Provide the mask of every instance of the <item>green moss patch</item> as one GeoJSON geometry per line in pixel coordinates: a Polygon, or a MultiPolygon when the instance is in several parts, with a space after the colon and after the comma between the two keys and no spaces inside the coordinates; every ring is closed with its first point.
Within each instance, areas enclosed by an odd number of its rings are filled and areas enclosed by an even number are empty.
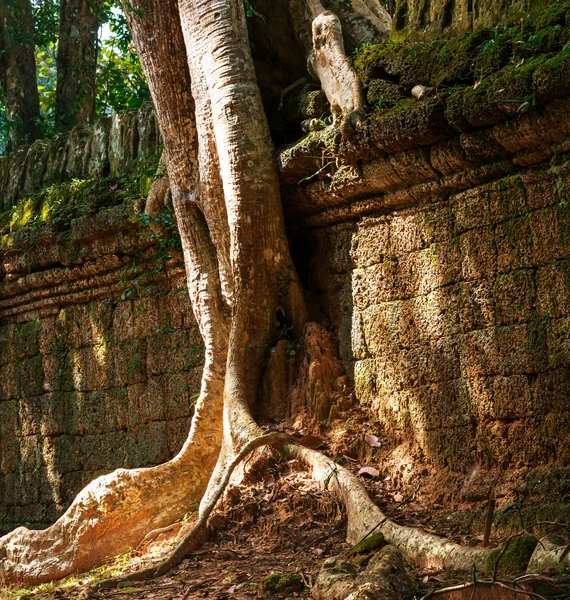
{"type": "Polygon", "coordinates": [[[7,211],[0,213],[0,234],[3,247],[9,243],[4,238],[14,232],[23,229],[38,230],[48,226],[53,233],[63,233],[70,230],[73,219],[96,213],[102,208],[119,205],[126,201],[141,198],[147,195],[157,170],[158,160],[156,156],[141,165],[135,173],[119,177],[96,178],[55,183],[28,197],[23,198],[13,207],[7,211]]]}
{"type": "MultiPolygon", "coordinates": [[[[428,43],[391,43],[370,46],[360,50],[353,59],[354,68],[363,82],[370,103],[375,105],[381,113],[401,108],[398,100],[408,96],[415,84],[431,87],[438,91],[451,90],[446,118],[455,126],[460,122],[462,104],[471,104],[485,114],[480,125],[490,124],[501,115],[524,112],[535,103],[548,101],[557,95],[570,94],[570,0],[557,3],[535,6],[530,12],[513,16],[511,21],[497,28],[486,28],[447,40],[435,40],[428,43]]],[[[477,122],[467,115],[472,125],[479,126],[477,122]]]]}
{"type": "Polygon", "coordinates": [[[288,592],[299,591],[303,589],[304,585],[303,581],[300,575],[296,573],[273,573],[261,581],[261,587],[263,591],[271,594],[279,592],[288,592]]]}
{"type": "Polygon", "coordinates": [[[538,542],[536,538],[532,536],[519,536],[521,537],[512,538],[502,556],[503,547],[495,549],[489,556],[487,565],[490,572],[492,573],[498,560],[497,573],[501,575],[510,576],[518,575],[525,572],[527,566],[538,542]]]}

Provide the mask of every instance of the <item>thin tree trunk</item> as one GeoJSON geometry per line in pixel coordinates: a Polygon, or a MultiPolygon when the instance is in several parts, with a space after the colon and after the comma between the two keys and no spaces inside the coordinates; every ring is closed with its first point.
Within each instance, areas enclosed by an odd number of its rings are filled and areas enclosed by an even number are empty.
{"type": "Polygon", "coordinates": [[[57,57],[57,77],[55,123],[56,127],[59,131],[66,131],[77,125],[87,125],[93,122],[95,113],[96,71],[98,46],[97,37],[102,0],[60,0],[60,24],[57,57]]]}
{"type": "Polygon", "coordinates": [[[30,0],[4,0],[0,5],[0,74],[7,120],[9,125],[8,142],[8,151],[20,145],[30,143],[37,137],[40,114],[39,99],[36,78],[32,14],[32,10],[30,0]]]}

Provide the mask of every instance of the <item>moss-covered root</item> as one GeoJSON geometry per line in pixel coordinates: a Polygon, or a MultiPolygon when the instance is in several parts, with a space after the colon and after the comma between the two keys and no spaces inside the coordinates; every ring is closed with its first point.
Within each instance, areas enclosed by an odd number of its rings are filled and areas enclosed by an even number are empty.
{"type": "Polygon", "coordinates": [[[512,538],[504,546],[494,549],[488,557],[488,571],[507,576],[515,576],[524,573],[538,542],[536,538],[532,536],[521,536],[512,538]]]}
{"type": "Polygon", "coordinates": [[[311,469],[313,478],[326,489],[337,495],[346,507],[348,520],[347,541],[353,545],[366,537],[373,528],[384,534],[387,541],[400,549],[407,558],[420,566],[467,571],[475,566],[480,573],[489,574],[489,561],[490,549],[465,547],[419,529],[398,525],[387,519],[377,506],[371,501],[362,485],[353,474],[319,452],[305,448],[293,446],[287,446],[284,451],[292,458],[297,458],[311,469]]]}
{"type": "Polygon", "coordinates": [[[372,598],[376,600],[397,600],[401,598],[411,597],[416,591],[415,585],[407,574],[401,552],[392,545],[387,545],[374,555],[364,570],[357,575],[354,566],[350,563],[339,558],[329,558],[323,565],[313,588],[312,595],[316,600],[335,600],[341,598],[353,600],[368,600],[372,598]]]}

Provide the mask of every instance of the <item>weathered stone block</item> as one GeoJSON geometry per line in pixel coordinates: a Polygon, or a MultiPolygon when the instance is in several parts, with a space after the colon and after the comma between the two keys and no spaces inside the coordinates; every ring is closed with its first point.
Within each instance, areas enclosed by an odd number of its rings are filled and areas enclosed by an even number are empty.
{"type": "Polygon", "coordinates": [[[362,330],[364,335],[365,343],[369,353],[373,356],[381,356],[391,349],[400,347],[400,318],[401,302],[385,302],[371,306],[362,312],[362,330]]]}
{"type": "Polygon", "coordinates": [[[492,378],[486,377],[476,377],[463,379],[467,396],[467,401],[469,405],[469,411],[476,421],[482,421],[488,418],[491,413],[493,401],[492,388],[492,378]]]}
{"type": "Polygon", "coordinates": [[[548,362],[546,340],[546,328],[544,322],[537,319],[528,324],[500,327],[496,328],[497,345],[499,354],[499,367],[502,375],[512,375],[520,373],[530,374],[539,372],[547,368],[548,362]]]}
{"type": "Polygon", "coordinates": [[[42,366],[44,373],[44,391],[48,392],[57,391],[73,391],[75,383],[74,380],[73,359],[70,353],[63,351],[57,351],[42,357],[42,366]]]}
{"type": "Polygon", "coordinates": [[[19,402],[19,426],[23,436],[35,435],[40,433],[40,426],[42,418],[42,396],[23,396],[19,402]]]}
{"type": "Polygon", "coordinates": [[[190,430],[191,418],[181,418],[177,419],[166,421],[166,428],[168,448],[168,452],[170,456],[173,456],[179,452],[185,442],[190,430]]]}
{"type": "Polygon", "coordinates": [[[467,332],[478,329],[483,329],[495,326],[495,307],[494,286],[490,280],[461,282],[459,285],[458,298],[458,314],[462,331],[467,332]]]}
{"type": "Polygon", "coordinates": [[[140,405],[142,417],[145,422],[161,421],[165,419],[165,407],[164,384],[164,378],[159,376],[154,376],[148,379],[147,391],[146,395],[141,398],[140,405]]]}
{"type": "Polygon", "coordinates": [[[526,195],[526,189],[520,177],[517,176],[504,179],[488,185],[489,197],[489,210],[492,223],[501,223],[512,218],[528,214],[529,210],[526,195]]]}
{"type": "MultiPolygon", "coordinates": [[[[353,265],[360,268],[365,268],[383,262],[386,256],[391,256],[392,247],[389,243],[391,223],[388,218],[376,218],[374,219],[363,219],[358,225],[358,229],[350,228],[341,230],[343,235],[340,240],[336,242],[336,257],[333,264],[344,270],[339,272],[347,272],[353,265]],[[350,256],[343,259],[341,254],[350,248],[350,256]]],[[[331,240],[331,244],[335,243],[331,240]]]]}
{"type": "Polygon", "coordinates": [[[105,417],[105,431],[127,430],[129,421],[129,411],[128,386],[122,386],[120,387],[115,387],[110,390],[104,392],[99,392],[99,402],[104,403],[105,417]]]}
{"type": "Polygon", "coordinates": [[[562,318],[549,321],[538,321],[545,323],[548,368],[552,368],[561,367],[570,365],[570,320],[567,316],[562,318]]]}
{"type": "Polygon", "coordinates": [[[146,338],[156,334],[158,330],[161,331],[159,324],[159,314],[157,302],[155,298],[146,297],[146,298],[133,301],[133,307],[132,305],[134,323],[133,328],[133,333],[135,338],[146,338]]]}
{"type": "Polygon", "coordinates": [[[535,314],[536,297],[535,274],[534,270],[525,269],[513,271],[504,275],[499,275],[496,280],[495,285],[496,317],[496,321],[497,325],[507,325],[531,321],[535,314]]]}
{"type": "Polygon", "coordinates": [[[490,413],[491,417],[500,420],[512,420],[530,416],[532,412],[531,394],[527,376],[523,375],[514,375],[509,377],[499,376],[493,378],[492,383],[492,388],[493,400],[490,413]]]}
{"type": "Polygon", "coordinates": [[[184,369],[188,361],[185,354],[191,345],[188,331],[179,330],[172,332],[156,334],[148,340],[148,364],[147,362],[148,373],[153,375],[161,373],[184,369]]]}
{"type": "Polygon", "coordinates": [[[112,431],[96,435],[86,435],[78,439],[78,446],[82,464],[82,468],[86,470],[99,470],[97,469],[111,470],[115,468],[124,466],[127,455],[126,451],[122,447],[125,437],[125,431],[112,431]]]}
{"type": "Polygon", "coordinates": [[[561,413],[567,411],[570,403],[570,370],[566,367],[564,367],[538,374],[531,385],[532,402],[531,403],[533,409],[538,415],[545,415],[552,412],[561,413]]]}
{"type": "Polygon", "coordinates": [[[44,375],[41,354],[35,357],[22,360],[16,363],[15,368],[17,395],[21,398],[33,396],[41,396],[44,390],[44,375]]]}
{"type": "Polygon", "coordinates": [[[559,174],[553,173],[532,171],[521,175],[520,179],[526,190],[526,202],[529,210],[541,209],[554,204],[562,199],[560,193],[562,191],[559,184],[559,174]]]}
{"type": "Polygon", "coordinates": [[[459,281],[461,274],[461,262],[459,248],[454,242],[444,242],[433,244],[422,250],[405,255],[399,261],[398,277],[401,288],[401,298],[418,296],[427,294],[439,288],[459,281]]]}
{"type": "Polygon", "coordinates": [[[113,385],[120,386],[146,382],[147,378],[147,344],[146,340],[138,340],[137,339],[115,344],[109,352],[109,359],[113,364],[113,385]]]}
{"type": "Polygon", "coordinates": [[[419,251],[423,248],[422,237],[416,211],[414,210],[409,210],[396,213],[391,220],[389,230],[389,256],[395,257],[419,251]]]}
{"type": "Polygon", "coordinates": [[[452,207],[450,201],[444,201],[417,208],[417,220],[422,240],[422,245],[425,247],[435,243],[450,241],[455,235],[455,230],[454,217],[452,207]]]}
{"type": "Polygon", "coordinates": [[[485,227],[491,223],[491,219],[489,207],[489,192],[488,187],[484,186],[481,188],[470,189],[457,195],[452,198],[453,214],[457,233],[463,233],[471,229],[485,227]]]}
{"type": "Polygon", "coordinates": [[[69,472],[81,470],[82,466],[78,444],[78,437],[65,435],[54,437],[44,437],[42,441],[42,455],[46,465],[50,465],[51,469],[62,474],[69,472]]]}
{"type": "Polygon", "coordinates": [[[490,229],[474,229],[465,233],[460,236],[460,247],[462,259],[461,269],[464,280],[478,280],[493,277],[496,271],[497,259],[497,249],[495,243],[495,237],[490,229]]]}
{"type": "Polygon", "coordinates": [[[460,374],[460,364],[458,348],[455,339],[451,337],[447,337],[432,341],[428,344],[402,351],[404,365],[410,387],[417,387],[458,378],[460,374]]]}
{"type": "Polygon", "coordinates": [[[464,334],[459,342],[459,347],[461,370],[462,376],[466,378],[472,378],[483,377],[498,373],[499,365],[499,351],[497,337],[497,331],[494,327],[464,334]]]}
{"type": "Polygon", "coordinates": [[[0,401],[6,401],[17,397],[18,393],[16,375],[16,368],[15,363],[8,363],[1,367],[0,368],[0,401]]]}
{"type": "Polygon", "coordinates": [[[518,218],[514,218],[496,226],[495,235],[497,247],[497,269],[499,273],[509,272],[514,269],[526,268],[534,266],[532,254],[533,246],[533,234],[528,216],[518,218]]]}
{"type": "Polygon", "coordinates": [[[51,392],[53,393],[44,394],[41,399],[41,418],[39,422],[41,426],[41,434],[45,436],[54,436],[75,433],[73,425],[77,415],[77,411],[74,405],[76,401],[76,392],[51,392]]]}
{"type": "Polygon", "coordinates": [[[403,299],[401,287],[398,269],[398,263],[391,261],[386,261],[364,269],[355,269],[352,273],[352,297],[355,306],[358,310],[363,311],[373,302],[385,302],[403,299]]]}
{"type": "Polygon", "coordinates": [[[20,448],[20,463],[18,467],[21,472],[34,472],[38,470],[42,463],[42,435],[31,435],[23,437],[19,438],[20,448]]]}
{"type": "Polygon", "coordinates": [[[26,323],[16,325],[11,331],[12,335],[7,342],[12,346],[13,355],[16,360],[22,360],[26,358],[30,358],[36,356],[39,352],[39,343],[40,323],[39,319],[35,319],[26,323]]]}
{"type": "MultiPolygon", "coordinates": [[[[75,403],[76,425],[77,432],[82,435],[93,435],[102,434],[107,430],[109,423],[107,416],[107,400],[108,390],[96,390],[88,393],[83,393],[75,392],[67,396],[67,401],[71,400],[75,403]]],[[[110,414],[109,419],[114,418],[110,414]]]]}
{"type": "Polygon", "coordinates": [[[90,324],[90,315],[89,306],[81,304],[64,308],[59,313],[56,320],[56,334],[59,339],[55,340],[56,345],[63,346],[67,348],[82,348],[93,344],[93,333],[90,324]]]}
{"type": "MultiPolygon", "coordinates": [[[[353,252],[359,252],[358,248],[360,245],[359,238],[360,232],[356,238],[353,237],[357,231],[357,226],[354,222],[332,226],[326,235],[326,243],[321,243],[324,238],[319,238],[319,243],[325,256],[327,256],[331,271],[336,274],[347,273],[357,264],[358,257],[351,258],[353,252]],[[350,249],[354,243],[356,250],[350,249]]],[[[366,241],[366,234],[363,243],[364,252],[365,254],[369,247],[366,241]]]]}
{"type": "Polygon", "coordinates": [[[557,318],[568,314],[570,310],[570,261],[561,261],[539,268],[536,273],[537,303],[537,313],[540,318],[557,318]]]}

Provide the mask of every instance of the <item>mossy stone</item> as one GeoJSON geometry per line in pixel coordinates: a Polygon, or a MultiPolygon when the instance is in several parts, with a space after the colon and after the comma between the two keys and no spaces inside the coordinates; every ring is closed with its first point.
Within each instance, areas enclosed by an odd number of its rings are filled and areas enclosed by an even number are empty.
{"type": "Polygon", "coordinates": [[[286,592],[300,591],[304,586],[303,580],[298,573],[272,573],[272,574],[263,579],[261,583],[262,590],[269,593],[286,592]]]}

